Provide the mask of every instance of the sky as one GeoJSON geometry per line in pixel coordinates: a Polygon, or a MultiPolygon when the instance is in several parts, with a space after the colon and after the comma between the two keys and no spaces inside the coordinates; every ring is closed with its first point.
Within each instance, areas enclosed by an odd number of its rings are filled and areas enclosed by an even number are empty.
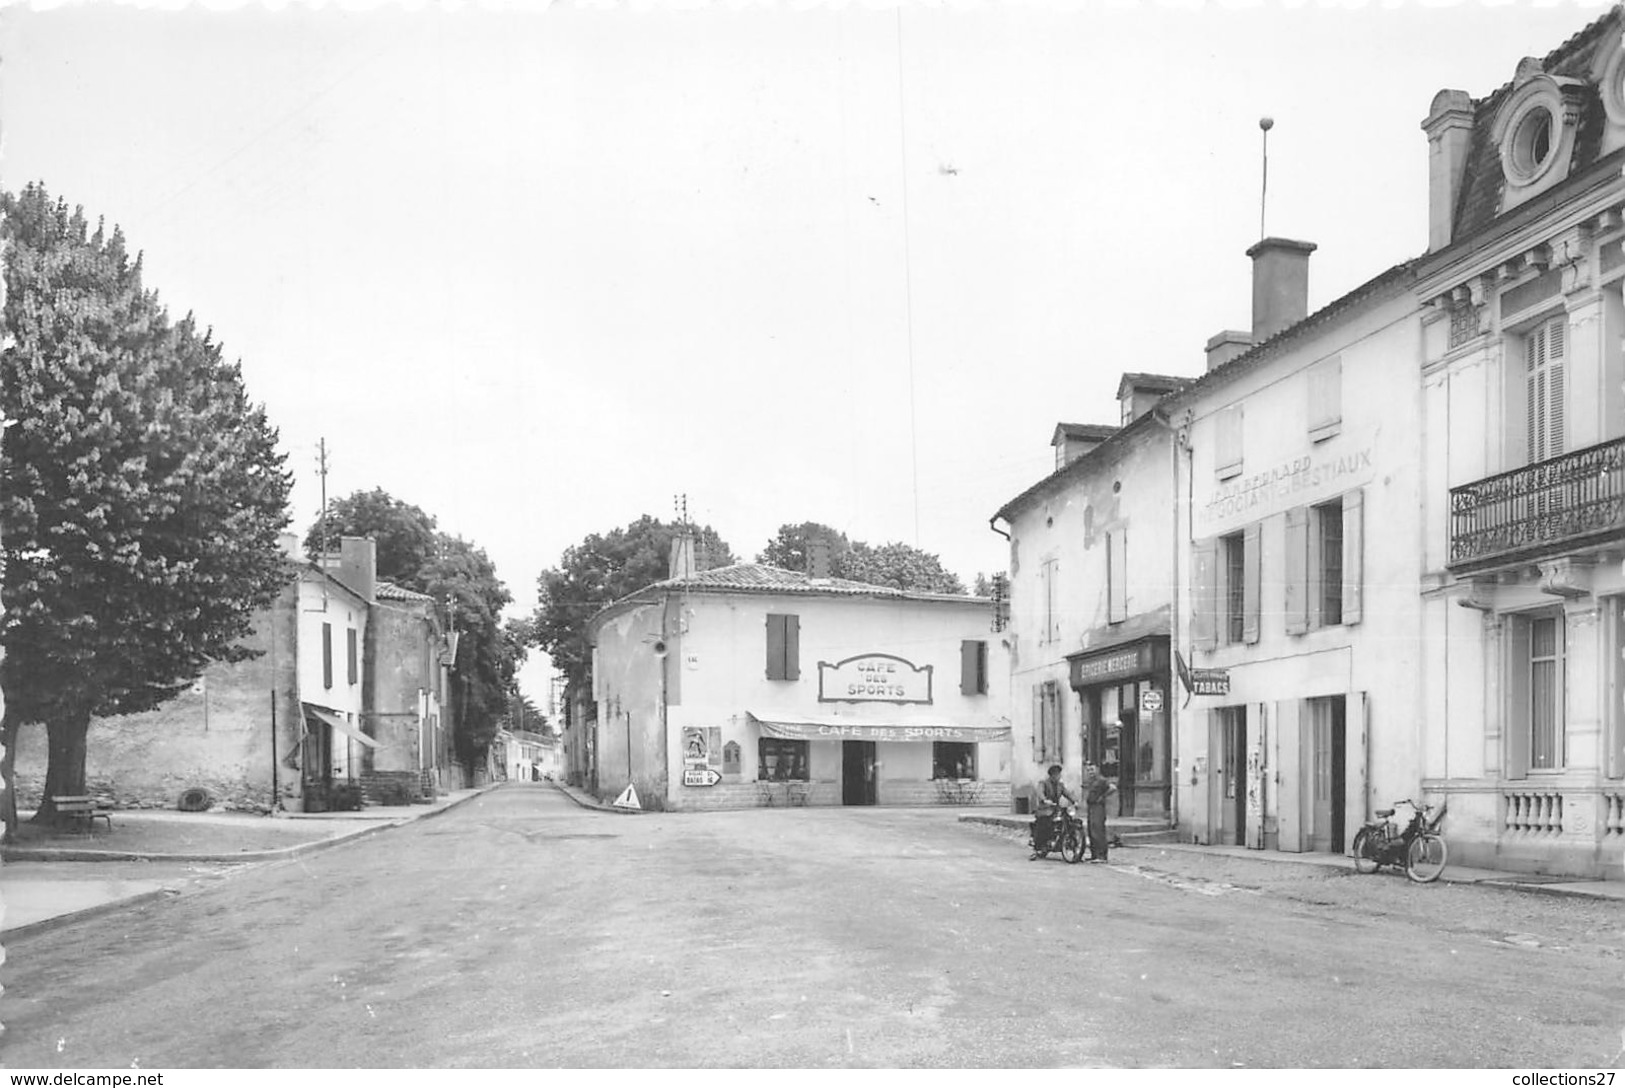
{"type": "MultiPolygon", "coordinates": [[[[1599,4],[730,4],[653,3],[439,8],[83,5],[0,8],[0,187],[35,182],[122,230],[173,316],[192,311],[241,364],[250,395],[266,406],[295,476],[292,529],[303,533],[321,508],[318,443],[327,443],[329,498],[380,487],[486,549],[523,615],[535,608],[537,576],[587,535],[674,512],[674,496],[749,561],[785,522],[820,521],[873,544],[899,540],[936,554],[965,581],[1007,567],[1007,543],[987,526],[999,507],[1051,471],[1056,422],[1117,423],[1116,384],[1124,371],[1197,375],[1211,334],[1250,325],[1250,245],[1260,237],[1261,116],[1270,116],[1266,233],[1312,241],[1311,311],[1426,248],[1427,144],[1419,124],[1442,87],[1483,97],[1607,10],[1599,4]]],[[[545,706],[548,662],[534,653],[520,684],[545,706]]]]}

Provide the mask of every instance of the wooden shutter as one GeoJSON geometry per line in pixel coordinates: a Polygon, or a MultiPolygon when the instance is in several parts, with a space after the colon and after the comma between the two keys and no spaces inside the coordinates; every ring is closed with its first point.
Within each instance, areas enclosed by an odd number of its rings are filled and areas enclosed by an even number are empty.
{"type": "Polygon", "coordinates": [[[786,680],[786,616],[769,613],[766,617],[766,679],[771,680],[786,680]]]}
{"type": "Polygon", "coordinates": [[[799,616],[794,614],[784,616],[784,678],[792,681],[799,680],[800,673],[799,664],[799,616]]]}
{"type": "Polygon", "coordinates": [[[1309,569],[1309,536],[1310,514],[1308,507],[1299,506],[1287,509],[1285,521],[1285,554],[1284,607],[1286,632],[1290,635],[1300,635],[1308,631],[1310,590],[1309,569]]]}
{"type": "Polygon", "coordinates": [[[347,678],[348,684],[354,684],[358,682],[357,632],[352,628],[347,628],[346,633],[347,678]]]}
{"type": "Polygon", "coordinates": [[[1356,489],[1345,494],[1342,499],[1343,566],[1342,577],[1342,624],[1349,625],[1360,622],[1363,610],[1363,491],[1356,489]]]}
{"type": "Polygon", "coordinates": [[[324,688],[331,688],[333,684],[333,664],[332,627],[330,623],[322,623],[322,654],[323,682],[324,688]]]}
{"type": "Polygon", "coordinates": [[[1192,547],[1190,635],[1194,649],[1211,650],[1217,645],[1217,542],[1214,537],[1195,542],[1192,547]]]}
{"type": "Polygon", "coordinates": [[[1566,315],[1553,320],[1548,327],[1547,358],[1547,445],[1546,458],[1561,455],[1565,447],[1565,377],[1566,347],[1566,315]]]}
{"type": "Polygon", "coordinates": [[[1338,433],[1341,417],[1340,393],[1341,389],[1341,356],[1335,356],[1314,366],[1308,373],[1309,413],[1309,435],[1312,440],[1319,440],[1338,433]]]}
{"type": "Polygon", "coordinates": [[[1345,704],[1345,766],[1344,781],[1345,795],[1344,852],[1348,852],[1358,827],[1372,818],[1373,809],[1368,770],[1372,711],[1368,694],[1363,691],[1349,692],[1345,704]]]}
{"type": "Polygon", "coordinates": [[[1506,638],[1504,675],[1506,679],[1501,731],[1504,754],[1503,762],[1506,777],[1510,779],[1525,779],[1529,772],[1531,721],[1530,689],[1531,655],[1531,624],[1526,617],[1508,617],[1503,625],[1506,638]]]}
{"type": "Polygon", "coordinates": [[[1126,591],[1126,530],[1118,529],[1107,533],[1108,558],[1108,611],[1107,618],[1110,623],[1121,622],[1127,618],[1126,591]]]}
{"type": "Polygon", "coordinates": [[[1031,721],[1032,733],[1032,756],[1035,764],[1042,764],[1044,759],[1042,746],[1043,730],[1043,684],[1033,686],[1032,717],[1031,721]]]}
{"type": "Polygon", "coordinates": [[[1565,400],[1566,315],[1550,320],[1536,329],[1526,340],[1526,415],[1528,462],[1533,463],[1559,455],[1564,450],[1565,400]]]}
{"type": "Polygon", "coordinates": [[[1308,846],[1306,830],[1310,824],[1309,815],[1312,811],[1312,774],[1301,714],[1305,704],[1301,700],[1289,699],[1275,702],[1275,733],[1280,759],[1278,794],[1278,846],[1283,851],[1304,851],[1308,846]]]}
{"type": "Polygon", "coordinates": [[[1260,534],[1261,524],[1255,523],[1245,528],[1243,536],[1243,565],[1244,569],[1243,590],[1243,641],[1249,644],[1258,643],[1260,634],[1261,562],[1260,534]]]}
{"type": "Polygon", "coordinates": [[[987,642],[980,640],[962,640],[961,645],[961,694],[966,695],[986,694],[987,688],[986,663],[987,659],[987,642]]]}

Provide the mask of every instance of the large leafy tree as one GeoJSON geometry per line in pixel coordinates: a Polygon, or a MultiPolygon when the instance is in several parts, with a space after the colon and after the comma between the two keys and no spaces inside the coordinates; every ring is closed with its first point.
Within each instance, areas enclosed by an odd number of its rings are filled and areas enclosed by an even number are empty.
{"type": "Polygon", "coordinates": [[[861,541],[850,541],[844,533],[815,521],[782,525],[758,557],[758,562],[794,571],[806,571],[811,540],[822,539],[830,545],[830,576],[900,589],[947,594],[964,594],[965,588],[959,577],[943,567],[938,556],[899,542],[874,546],[861,541]]]}
{"type": "Polygon", "coordinates": [[[440,531],[434,516],[379,489],[357,492],[329,503],[326,518],[313,523],[306,536],[306,550],[313,555],[320,550],[324,533],[329,544],[343,536],[368,536],[376,541],[378,577],[433,597],[448,615],[459,636],[452,688],[457,756],[467,765],[481,758],[505,716],[517,666],[524,656],[524,642],[502,621],[501,610],[513,600],[486,553],[473,543],[440,531]]]}
{"type": "MultiPolygon", "coordinates": [[[[599,608],[669,576],[671,543],[682,527],[645,515],[629,525],[603,534],[591,534],[564,552],[559,566],[542,572],[538,581],[539,606],[531,626],[530,637],[549,654],[555,670],[562,674],[571,688],[579,688],[589,680],[591,652],[587,639],[587,623],[599,608]]],[[[734,563],[730,548],[710,526],[691,527],[702,570],[734,563]]]]}
{"type": "MultiPolygon", "coordinates": [[[[3,684],[8,781],[18,729],[43,723],[48,737],[47,775],[38,821],[54,820],[53,796],[84,794],[87,735],[91,718],[153,709],[193,681],[209,661],[243,660],[253,614],[273,601],[288,572],[279,542],[291,480],[263,409],[249,401],[238,366],[224,361],[221,347],[189,317],[174,323],[142,280],[140,259],[130,260],[120,231],[91,230],[83,214],[35,185],[0,198],[6,247],[4,325],[9,344],[0,355],[0,408],[8,422],[0,455],[0,536],[4,549],[3,684]]],[[[7,830],[15,827],[14,793],[6,790],[7,830]]]]}

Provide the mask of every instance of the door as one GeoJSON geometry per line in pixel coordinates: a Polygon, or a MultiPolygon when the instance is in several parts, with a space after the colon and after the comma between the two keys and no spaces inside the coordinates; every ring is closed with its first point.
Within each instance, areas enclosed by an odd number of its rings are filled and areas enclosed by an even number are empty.
{"type": "Polygon", "coordinates": [[[872,805],[876,803],[875,766],[875,741],[843,741],[843,805],[872,805]]]}
{"type": "Polygon", "coordinates": [[[1312,802],[1309,847],[1311,851],[1341,853],[1344,845],[1345,712],[1345,701],[1343,695],[1310,700],[1310,725],[1312,802]]]}
{"type": "Polygon", "coordinates": [[[1216,841],[1224,844],[1245,845],[1247,790],[1247,719],[1245,706],[1219,708],[1220,734],[1220,756],[1216,774],[1219,798],[1219,834],[1216,841]]]}

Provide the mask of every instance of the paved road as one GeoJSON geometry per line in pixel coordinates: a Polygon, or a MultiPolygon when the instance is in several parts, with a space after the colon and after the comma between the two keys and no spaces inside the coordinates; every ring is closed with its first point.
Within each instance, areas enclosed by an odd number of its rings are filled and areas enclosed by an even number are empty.
{"type": "Polygon", "coordinates": [[[442,816],[295,862],[258,865],[171,899],[12,942],[2,973],[0,1062],[10,1067],[649,1066],[1614,1066],[1625,1046],[1625,905],[1463,886],[1416,887],[1402,880],[1145,849],[1117,851],[1110,866],[1033,863],[1005,833],[958,825],[949,811],[805,810],[623,817],[581,810],[546,786],[507,786],[442,816]]]}

